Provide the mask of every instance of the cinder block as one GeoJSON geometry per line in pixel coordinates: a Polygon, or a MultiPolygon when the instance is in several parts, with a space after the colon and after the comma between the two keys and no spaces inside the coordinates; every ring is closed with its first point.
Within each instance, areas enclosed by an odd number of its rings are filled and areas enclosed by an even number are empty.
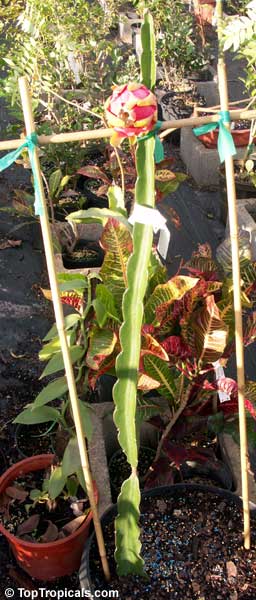
{"type": "MultiPolygon", "coordinates": [[[[99,241],[103,228],[99,223],[81,224],[76,224],[73,229],[70,223],[63,222],[56,222],[54,226],[52,224],[51,226],[53,238],[57,239],[61,243],[62,247],[68,247],[68,242],[72,242],[76,239],[78,240],[99,241]],[[56,227],[58,231],[56,236],[56,227]]],[[[61,253],[57,250],[54,255],[55,265],[57,273],[69,273],[71,270],[64,267],[61,253]]],[[[86,275],[90,272],[98,273],[101,267],[93,267],[91,268],[86,268],[72,269],[72,274],[80,273],[86,275]]]]}
{"type": "MultiPolygon", "coordinates": [[[[214,81],[198,82],[196,83],[196,87],[199,94],[203,96],[205,99],[207,108],[208,107],[210,107],[218,105],[220,101],[219,96],[218,86],[216,80],[213,80],[214,81]]],[[[211,68],[213,76],[216,79],[217,77],[214,69],[212,68],[211,68]]]]}
{"type": "MultiPolygon", "coordinates": [[[[254,262],[256,259],[256,223],[254,217],[252,214],[256,215],[256,198],[252,198],[250,199],[237,199],[237,210],[238,224],[241,229],[248,232],[249,236],[250,243],[251,249],[251,258],[254,262]]],[[[228,219],[227,222],[225,236],[227,238],[230,236],[229,221],[228,219]]]]}
{"type": "MultiPolygon", "coordinates": [[[[220,164],[219,156],[217,148],[215,149],[208,149],[203,144],[194,134],[192,128],[181,128],[181,136],[180,149],[181,157],[187,168],[187,172],[192,176],[196,184],[200,187],[219,187],[219,171],[218,171],[220,164]]],[[[238,159],[243,157],[244,149],[242,148],[237,148],[237,152],[236,156],[238,159]]]]}
{"type": "Polygon", "coordinates": [[[181,157],[186,166],[188,172],[193,178],[196,184],[200,187],[209,187],[211,186],[218,187],[219,179],[218,169],[220,164],[218,152],[216,149],[207,149],[202,143],[194,134],[192,128],[181,128],[181,134],[180,149],[181,157]]]}
{"type": "Polygon", "coordinates": [[[88,443],[88,448],[90,463],[92,474],[97,486],[99,494],[99,502],[98,507],[100,517],[112,503],[111,493],[105,445],[103,424],[105,416],[113,409],[113,404],[106,402],[101,404],[93,403],[91,413],[93,432],[91,440],[88,443]]]}

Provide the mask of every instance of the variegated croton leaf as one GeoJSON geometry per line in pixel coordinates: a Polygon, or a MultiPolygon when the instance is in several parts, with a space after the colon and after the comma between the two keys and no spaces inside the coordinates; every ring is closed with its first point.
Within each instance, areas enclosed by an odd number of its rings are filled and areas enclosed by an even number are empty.
{"type": "Polygon", "coordinates": [[[197,310],[191,319],[190,324],[194,334],[194,340],[198,361],[203,364],[212,363],[218,360],[222,355],[227,343],[228,327],[220,317],[219,310],[215,302],[213,294],[205,298],[203,307],[197,310]]]}

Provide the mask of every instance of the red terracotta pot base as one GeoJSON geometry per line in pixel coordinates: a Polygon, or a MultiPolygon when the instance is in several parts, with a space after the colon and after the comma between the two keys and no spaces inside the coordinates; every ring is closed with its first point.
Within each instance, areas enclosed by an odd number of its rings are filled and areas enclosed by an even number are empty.
{"type": "MultiPolygon", "coordinates": [[[[92,519],[92,514],[90,510],[84,522],[79,529],[64,539],[49,543],[33,543],[24,541],[13,535],[0,523],[0,531],[7,539],[11,549],[20,567],[32,577],[46,581],[52,580],[63,576],[70,575],[79,568],[84,545],[89,533],[90,524],[92,519]]],[[[17,463],[8,469],[0,478],[0,495],[18,477],[24,474],[46,468],[51,465],[54,455],[49,454],[45,454],[27,458],[17,463]]],[[[95,497],[98,499],[97,491],[95,486],[95,497]]]]}
{"type": "MultiPolygon", "coordinates": [[[[244,147],[248,145],[249,141],[250,129],[244,130],[232,130],[232,136],[236,147],[244,147]]],[[[206,148],[213,149],[217,148],[218,134],[218,130],[214,130],[199,136],[198,135],[198,139],[203,143],[206,148]]]]}

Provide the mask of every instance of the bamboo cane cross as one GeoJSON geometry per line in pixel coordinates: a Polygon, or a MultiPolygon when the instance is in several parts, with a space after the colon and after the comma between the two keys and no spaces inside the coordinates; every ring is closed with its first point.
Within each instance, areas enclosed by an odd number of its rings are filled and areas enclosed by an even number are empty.
{"type": "MultiPolygon", "coordinates": [[[[42,204],[42,212],[40,220],[53,303],[57,328],[59,336],[75,425],[82,467],[93,517],[97,541],[103,569],[106,579],[110,580],[110,575],[102,531],[94,495],[92,477],[89,466],[89,461],[81,423],[77,392],[65,329],[63,309],[60,299],[57,276],[55,265],[52,238],[41,173],[37,147],[34,147],[34,168],[42,204]]],[[[229,209],[230,227],[232,245],[234,289],[236,328],[236,344],[238,372],[240,433],[241,439],[241,457],[243,484],[244,530],[245,547],[250,548],[250,533],[247,464],[246,424],[244,406],[244,362],[242,340],[241,317],[240,282],[236,206],[233,164],[232,156],[225,161],[229,209]]],[[[38,145],[56,144],[110,138],[113,132],[112,128],[101,128],[103,129],[37,136],[38,145]]],[[[20,77],[19,85],[27,137],[36,133],[29,88],[26,77],[20,77]]],[[[193,117],[177,120],[166,121],[161,124],[161,131],[165,132],[184,127],[196,127],[213,123],[219,124],[220,117],[217,113],[209,116],[199,117],[193,117]]],[[[242,109],[229,112],[231,120],[247,119],[252,120],[256,118],[256,110],[246,110],[242,109]]],[[[0,141],[0,150],[19,149],[22,139],[14,139],[12,140],[0,141]]],[[[221,111],[228,111],[227,95],[226,101],[221,103],[221,111]]],[[[220,77],[223,81],[223,70],[219,66],[220,77]]]]}

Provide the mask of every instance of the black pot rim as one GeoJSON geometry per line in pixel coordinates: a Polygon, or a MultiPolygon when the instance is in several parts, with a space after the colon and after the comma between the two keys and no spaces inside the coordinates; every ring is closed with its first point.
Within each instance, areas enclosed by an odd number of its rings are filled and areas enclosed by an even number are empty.
{"type": "MultiPolygon", "coordinates": [[[[206,486],[202,484],[180,483],[168,486],[161,486],[141,493],[141,501],[143,498],[161,496],[161,498],[166,496],[170,497],[177,492],[196,491],[204,492],[207,494],[212,494],[221,498],[225,498],[233,501],[235,505],[241,507],[242,505],[242,499],[233,492],[212,486],[206,486]]],[[[94,531],[87,540],[83,552],[79,573],[80,585],[91,591],[93,594],[94,586],[91,577],[89,561],[91,546],[95,539],[95,533],[94,531]]],[[[117,513],[117,504],[113,505],[105,511],[101,518],[101,524],[103,525],[108,523],[116,517],[117,513]]],[[[256,517],[256,504],[250,510],[251,516],[256,517]]]]}
{"type": "Polygon", "coordinates": [[[79,240],[78,245],[77,243],[76,248],[83,247],[83,243],[85,249],[87,245],[87,249],[95,251],[95,256],[87,258],[85,257],[77,261],[72,259],[72,254],[62,253],[62,257],[63,263],[65,268],[71,269],[86,268],[100,267],[103,262],[105,254],[104,251],[100,246],[98,242],[93,240],[79,240]]]}

